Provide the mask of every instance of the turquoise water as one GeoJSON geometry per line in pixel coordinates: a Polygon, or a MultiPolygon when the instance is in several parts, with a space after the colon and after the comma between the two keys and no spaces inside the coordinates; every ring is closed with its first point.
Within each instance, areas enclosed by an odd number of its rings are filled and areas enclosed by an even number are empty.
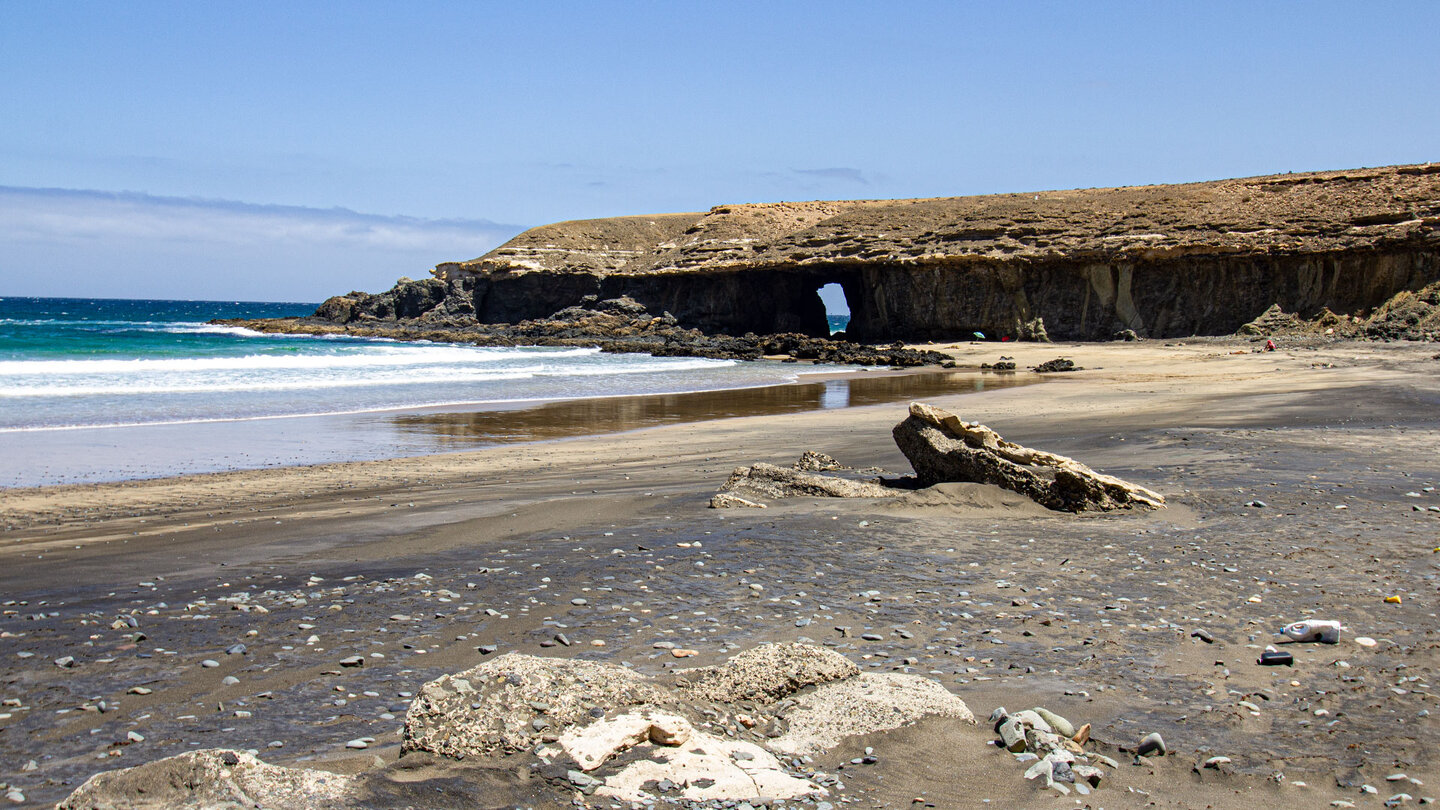
{"type": "Polygon", "coordinates": [[[775,364],[742,364],[726,360],[604,354],[593,348],[486,347],[350,337],[265,335],[242,329],[206,324],[211,318],[294,316],[313,312],[312,304],[0,298],[0,431],[93,427],[379,411],[433,406],[685,391],[759,385],[793,380],[794,373],[775,364]]]}
{"type": "Polygon", "coordinates": [[[851,317],[847,314],[841,315],[831,314],[827,314],[827,321],[829,330],[831,334],[841,331],[846,329],[851,317]]]}
{"type": "Polygon", "coordinates": [[[0,298],[0,449],[9,463],[0,466],[0,487],[128,478],[262,466],[391,457],[428,451],[393,428],[393,413],[423,409],[498,409],[528,402],[755,387],[795,381],[796,365],[603,353],[593,348],[490,347],[349,337],[268,335],[205,323],[210,319],[294,316],[313,313],[314,304],[15,298],[0,298]]]}
{"type": "Polygon", "coordinates": [[[238,352],[250,352],[257,347],[234,340],[235,330],[208,326],[205,321],[218,318],[246,317],[258,318],[299,316],[313,314],[316,304],[36,298],[0,298],[0,360],[123,358],[128,359],[233,355],[238,352]]]}

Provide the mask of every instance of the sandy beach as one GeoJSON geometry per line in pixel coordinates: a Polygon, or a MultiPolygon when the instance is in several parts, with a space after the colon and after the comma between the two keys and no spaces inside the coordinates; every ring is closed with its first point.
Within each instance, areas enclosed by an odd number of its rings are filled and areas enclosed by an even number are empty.
{"type": "MultiPolygon", "coordinates": [[[[410,699],[426,681],[479,664],[489,649],[628,664],[643,673],[721,661],[762,641],[808,641],[837,650],[863,669],[928,675],[970,705],[978,727],[931,719],[906,729],[848,740],[821,760],[860,806],[1009,807],[1327,807],[1336,801],[1371,807],[1396,794],[1437,795],[1435,587],[1440,529],[1440,364],[1434,344],[1335,342],[1256,352],[1261,343],[1235,339],[1099,344],[941,344],[965,368],[1012,355],[1021,370],[1061,355],[1085,368],[1030,384],[921,397],[1026,445],[1058,452],[1166,495],[1164,511],[1061,515],[996,487],[951,483],[890,500],[790,499],[761,510],[712,510],[706,504],[734,467],[761,461],[787,466],[808,449],[894,477],[911,472],[889,432],[905,415],[904,400],[681,422],[616,421],[642,405],[612,404],[608,418],[576,408],[543,421],[575,425],[539,441],[412,458],[0,492],[0,682],[0,781],[23,789],[27,803],[55,803],[94,773],[206,747],[255,749],[266,762],[379,774],[415,806],[570,807],[570,794],[499,765],[461,780],[443,763],[399,758],[399,731],[410,699]],[[984,717],[998,707],[1046,706],[1093,726],[1093,746],[1121,764],[1100,790],[1083,800],[1043,790],[999,747],[984,717]],[[1279,627],[1304,618],[1339,619],[1347,629],[1339,645],[1282,644],[1279,627]],[[1162,733],[1171,753],[1133,766],[1126,750],[1149,732],[1162,733]],[[1294,654],[1294,667],[1259,667],[1255,661],[1268,643],[1294,654]],[[666,641],[699,652],[683,664],[667,653],[666,641]],[[364,668],[340,669],[338,660],[365,655],[364,668]],[[851,765],[870,746],[877,762],[851,765]]],[[[430,414],[426,430],[463,434],[473,419],[430,414]]]]}

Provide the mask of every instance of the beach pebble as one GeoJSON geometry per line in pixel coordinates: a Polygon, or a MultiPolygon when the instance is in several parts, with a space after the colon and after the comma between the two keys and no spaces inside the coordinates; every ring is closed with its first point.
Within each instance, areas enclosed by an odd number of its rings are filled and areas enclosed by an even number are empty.
{"type": "Polygon", "coordinates": [[[357,655],[353,655],[342,659],[339,663],[341,667],[363,667],[365,663],[363,656],[357,655]]]}
{"type": "Polygon", "coordinates": [[[242,642],[229,646],[224,652],[228,655],[242,655],[246,653],[247,648],[242,642]]]}
{"type": "Polygon", "coordinates": [[[589,604],[587,599],[583,598],[576,598],[571,600],[571,604],[577,606],[584,606],[589,604]]]}
{"type": "Polygon", "coordinates": [[[865,633],[861,635],[862,640],[873,641],[883,641],[885,636],[875,633],[865,633]]]}
{"type": "Polygon", "coordinates": [[[58,658],[54,660],[54,664],[58,667],[65,668],[72,668],[75,664],[75,660],[73,656],[63,656],[65,657],[58,658]]]}
{"type": "Polygon", "coordinates": [[[1372,648],[1377,645],[1377,641],[1373,638],[1362,636],[1354,638],[1354,642],[1358,645],[1367,648],[1372,648]]]}
{"type": "Polygon", "coordinates": [[[206,659],[201,661],[201,666],[205,668],[216,668],[220,666],[219,662],[212,659],[206,659]]]}
{"type": "Polygon", "coordinates": [[[129,731],[127,734],[127,739],[129,742],[136,743],[142,742],[146,739],[144,736],[134,731],[129,731]]]}
{"type": "Polygon", "coordinates": [[[362,739],[355,739],[348,741],[344,746],[349,749],[364,749],[368,748],[368,743],[362,739]]]}
{"type": "Polygon", "coordinates": [[[1202,767],[1210,769],[1218,769],[1223,765],[1227,765],[1232,762],[1231,758],[1223,756],[1213,756],[1204,761],[1202,767]]]}
{"type": "Polygon", "coordinates": [[[1153,755],[1164,756],[1167,751],[1165,743],[1163,739],[1159,733],[1151,733],[1142,738],[1135,751],[1136,756],[1148,756],[1153,755]]]}
{"type": "Polygon", "coordinates": [[[1036,707],[1031,710],[1043,719],[1051,728],[1054,732],[1068,738],[1073,737],[1076,732],[1074,725],[1067,719],[1042,707],[1036,707]]]}
{"type": "Polygon", "coordinates": [[[1388,807],[1392,807],[1401,806],[1413,800],[1413,797],[1407,793],[1398,793],[1385,800],[1384,805],[1388,807]]]}
{"type": "Polygon", "coordinates": [[[489,644],[487,645],[480,645],[475,649],[483,655],[488,655],[498,651],[498,646],[494,644],[489,644]]]}
{"type": "Polygon", "coordinates": [[[237,685],[240,683],[239,679],[234,676],[226,676],[222,681],[222,685],[230,686],[237,685]]]}
{"type": "Polygon", "coordinates": [[[5,796],[8,801],[18,804],[22,804],[26,802],[26,798],[23,792],[18,788],[11,788],[6,792],[5,796]]]}
{"type": "Polygon", "coordinates": [[[567,647],[571,646],[572,642],[564,633],[558,633],[554,636],[554,640],[560,644],[567,647]]]}
{"type": "Polygon", "coordinates": [[[153,693],[153,690],[147,687],[141,686],[135,686],[128,690],[130,694],[139,695],[149,695],[153,693]]]}

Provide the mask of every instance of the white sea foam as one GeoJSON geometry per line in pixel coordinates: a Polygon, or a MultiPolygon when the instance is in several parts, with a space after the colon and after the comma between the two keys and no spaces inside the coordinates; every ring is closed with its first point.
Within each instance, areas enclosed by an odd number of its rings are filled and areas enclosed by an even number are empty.
{"type": "Polygon", "coordinates": [[[335,370],[504,361],[523,356],[527,359],[541,359],[551,357],[579,357],[599,354],[599,349],[581,348],[552,351],[469,348],[438,344],[420,345],[393,344],[389,346],[367,346],[352,352],[317,354],[259,354],[225,357],[199,357],[147,359],[63,360],[34,360],[0,361],[0,376],[10,377],[23,375],[70,376],[106,374],[115,375],[147,375],[165,372],[253,372],[295,370],[335,370]]]}
{"type": "Polygon", "coordinates": [[[53,317],[0,319],[0,324],[27,336],[60,335],[52,348],[25,356],[25,349],[0,362],[0,433],[92,429],[128,425],[186,424],[283,418],[312,414],[355,414],[451,404],[542,401],[746,385],[754,381],[776,382],[776,370],[727,360],[607,354],[594,347],[489,347],[332,335],[272,335],[199,321],[73,319],[63,314],[53,317]]]}
{"type": "MultiPolygon", "coordinates": [[[[0,387],[0,400],[108,396],[139,397],[172,394],[226,394],[345,389],[492,383],[537,378],[586,378],[623,376],[720,368],[733,365],[734,361],[699,359],[675,360],[635,360],[584,366],[550,362],[521,365],[476,363],[403,362],[406,358],[383,358],[402,362],[315,363],[325,359],[373,361],[374,357],[322,358],[311,356],[273,358],[290,362],[263,364],[201,362],[192,359],[167,361],[55,361],[61,363],[167,363],[167,373],[133,373],[133,367],[123,366],[129,373],[91,373],[62,376],[38,374],[25,378],[10,377],[9,384],[0,387]]],[[[554,354],[544,358],[585,356],[586,352],[554,354]]],[[[503,359],[542,360],[533,354],[519,358],[512,356],[503,359]]],[[[236,361],[250,358],[225,358],[236,361]]]]}

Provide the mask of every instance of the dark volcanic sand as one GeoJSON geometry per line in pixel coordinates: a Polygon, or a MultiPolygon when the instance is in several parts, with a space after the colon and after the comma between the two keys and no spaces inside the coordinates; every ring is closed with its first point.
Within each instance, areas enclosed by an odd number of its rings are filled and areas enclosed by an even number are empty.
{"type": "MultiPolygon", "coordinates": [[[[1440,507],[1440,385],[1433,347],[1346,345],[1265,355],[1227,356],[1247,343],[1183,347],[1072,347],[1068,356],[1093,369],[1050,384],[934,401],[1026,445],[1063,453],[1166,494],[1173,506],[1164,512],[1077,516],[1049,513],[1016,496],[976,485],[948,485],[895,502],[796,499],[761,510],[706,510],[705,503],[733,466],[760,460],[784,463],[813,448],[854,466],[909,472],[888,434],[905,410],[893,405],[704,423],[389,465],[329,467],[330,484],[227,505],[225,492],[253,497],[238,478],[145,502],[143,485],[55,492],[61,526],[25,525],[44,498],[0,494],[3,540],[0,664],[0,712],[0,780],[21,787],[30,801],[55,802],[91,774],[201,747],[255,748],[266,761],[355,771],[378,767],[376,807],[400,801],[432,806],[566,806],[570,798],[502,767],[460,780],[443,764],[394,763],[407,697],[429,679],[479,663],[478,646],[628,663],[645,672],[715,662],[763,640],[810,640],[836,648],[863,667],[928,674],[965,699],[982,723],[978,728],[937,721],[852,741],[816,762],[827,771],[874,745],[880,763],[835,771],[862,806],[1078,806],[1021,778],[1025,767],[989,744],[989,711],[1042,705],[1093,727],[1097,748],[1122,762],[1088,806],[1327,806],[1335,799],[1373,806],[1392,794],[1435,795],[1435,584],[1440,507]],[[1254,660],[1283,623],[1309,617],[1341,619],[1349,629],[1340,645],[1291,645],[1295,667],[1260,668],[1254,660]],[[1118,748],[1159,730],[1173,754],[1137,768],[1118,748]],[[110,509],[107,520],[82,523],[86,496],[110,509]],[[1233,773],[1191,768],[1213,755],[1231,756],[1233,773]],[[653,644],[666,641],[701,652],[680,662],[653,644]],[[340,668],[342,657],[366,655],[363,669],[340,668]],[[375,737],[366,751],[346,750],[347,740],[375,737]],[[122,614],[140,626],[111,629],[122,614]],[[1398,772],[1425,783],[1385,781],[1398,772]],[[1189,636],[1203,627],[1214,645],[1189,636]]],[[[1056,355],[1053,347],[1024,347],[1021,366],[1056,355]]]]}

